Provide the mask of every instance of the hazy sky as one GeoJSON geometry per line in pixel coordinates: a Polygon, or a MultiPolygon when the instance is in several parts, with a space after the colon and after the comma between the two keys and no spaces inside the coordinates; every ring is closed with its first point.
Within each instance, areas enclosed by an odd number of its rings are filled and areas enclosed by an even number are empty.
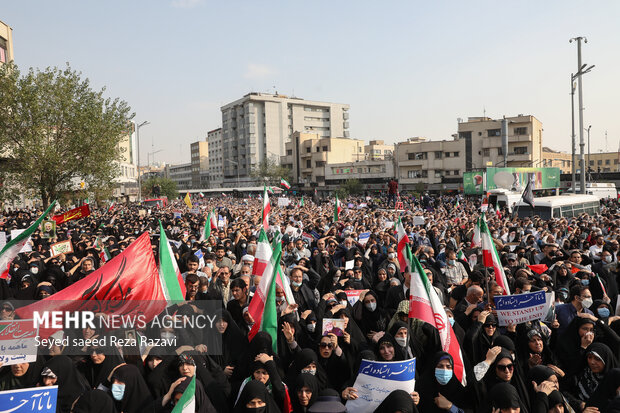
{"type": "Polygon", "coordinates": [[[207,131],[221,126],[220,106],[253,91],[278,92],[308,99],[351,104],[350,137],[398,142],[414,136],[425,136],[433,140],[448,139],[457,129],[457,118],[486,115],[494,118],[531,113],[543,122],[543,145],[570,152],[570,73],[576,71],[576,44],[569,44],[570,37],[586,36],[589,42],[583,46],[583,61],[597,66],[584,77],[584,126],[592,124],[591,137],[592,152],[605,148],[605,131],[609,132],[607,150],[616,151],[620,142],[620,51],[620,1],[387,1],[270,1],[188,0],[2,1],[0,19],[12,27],[16,62],[21,68],[61,66],[66,62],[89,78],[96,88],[107,87],[107,95],[128,101],[139,123],[147,119],[151,124],[141,129],[141,161],[145,165],[148,152],[162,150],[154,159],[174,163],[190,161],[190,142],[205,139],[207,131]]]}

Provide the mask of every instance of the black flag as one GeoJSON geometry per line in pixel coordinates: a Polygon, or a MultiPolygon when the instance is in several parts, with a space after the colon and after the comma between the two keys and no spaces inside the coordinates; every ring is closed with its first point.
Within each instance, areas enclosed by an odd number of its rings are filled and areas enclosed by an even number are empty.
{"type": "Polygon", "coordinates": [[[523,201],[528,204],[533,208],[534,208],[534,204],[533,183],[533,175],[529,175],[528,178],[528,182],[522,196],[523,201]]]}

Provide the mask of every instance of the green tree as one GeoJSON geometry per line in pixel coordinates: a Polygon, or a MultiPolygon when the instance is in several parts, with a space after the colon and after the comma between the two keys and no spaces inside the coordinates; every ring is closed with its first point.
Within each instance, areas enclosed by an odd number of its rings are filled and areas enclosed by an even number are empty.
{"type": "Polygon", "coordinates": [[[168,178],[158,177],[152,177],[146,181],[142,182],[142,191],[143,195],[154,196],[153,191],[153,187],[158,184],[160,188],[160,196],[167,196],[171,200],[176,199],[179,195],[176,182],[168,178]]]}
{"type": "Polygon", "coordinates": [[[268,184],[279,184],[280,179],[284,179],[290,182],[291,169],[284,167],[278,162],[272,159],[267,158],[267,159],[261,162],[251,171],[250,175],[255,178],[259,178],[263,180],[267,179],[268,184]]]}
{"type": "Polygon", "coordinates": [[[129,122],[132,117],[129,106],[124,101],[103,97],[105,88],[100,91],[92,90],[90,82],[68,65],[64,69],[48,68],[42,71],[31,69],[23,76],[15,64],[0,65],[0,146],[5,162],[0,163],[0,172],[8,173],[20,189],[37,191],[45,207],[62,193],[75,188],[77,179],[83,180],[91,191],[104,183],[107,187],[118,174],[121,150],[118,144],[128,129],[129,122]]]}
{"type": "Polygon", "coordinates": [[[352,195],[357,195],[363,192],[363,186],[361,182],[357,179],[348,179],[348,180],[344,182],[341,186],[346,192],[347,194],[352,195]]]}

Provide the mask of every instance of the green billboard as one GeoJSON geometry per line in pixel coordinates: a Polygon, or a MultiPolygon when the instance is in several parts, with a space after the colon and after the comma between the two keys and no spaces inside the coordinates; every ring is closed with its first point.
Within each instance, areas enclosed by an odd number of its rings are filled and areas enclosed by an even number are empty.
{"type": "Polygon", "coordinates": [[[464,193],[467,195],[480,195],[487,191],[499,188],[503,188],[520,192],[524,190],[530,175],[534,184],[534,189],[551,189],[560,187],[560,168],[554,168],[515,167],[501,168],[489,167],[485,170],[465,172],[463,175],[463,181],[464,193]]]}

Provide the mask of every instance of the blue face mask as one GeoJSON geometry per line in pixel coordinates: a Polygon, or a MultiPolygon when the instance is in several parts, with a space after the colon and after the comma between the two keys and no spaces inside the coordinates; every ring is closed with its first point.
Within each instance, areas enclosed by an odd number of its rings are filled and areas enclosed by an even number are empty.
{"type": "Polygon", "coordinates": [[[448,317],[448,319],[450,323],[450,324],[453,328],[455,321],[456,320],[452,317],[448,317]]]}
{"type": "Polygon", "coordinates": [[[291,281],[291,284],[292,286],[297,288],[302,286],[302,282],[291,281]]]}
{"type": "Polygon", "coordinates": [[[117,401],[121,401],[124,395],[125,388],[125,384],[121,384],[113,383],[111,387],[111,391],[113,398],[117,401]]]}
{"type": "Polygon", "coordinates": [[[440,385],[446,385],[451,379],[453,375],[453,371],[452,370],[440,369],[436,368],[435,371],[435,376],[440,385]]]}
{"type": "Polygon", "coordinates": [[[590,280],[588,279],[582,279],[581,282],[583,286],[589,286],[590,280]]]}
{"type": "Polygon", "coordinates": [[[597,311],[598,315],[602,318],[608,318],[610,315],[610,310],[607,308],[598,308],[597,311]]]}

